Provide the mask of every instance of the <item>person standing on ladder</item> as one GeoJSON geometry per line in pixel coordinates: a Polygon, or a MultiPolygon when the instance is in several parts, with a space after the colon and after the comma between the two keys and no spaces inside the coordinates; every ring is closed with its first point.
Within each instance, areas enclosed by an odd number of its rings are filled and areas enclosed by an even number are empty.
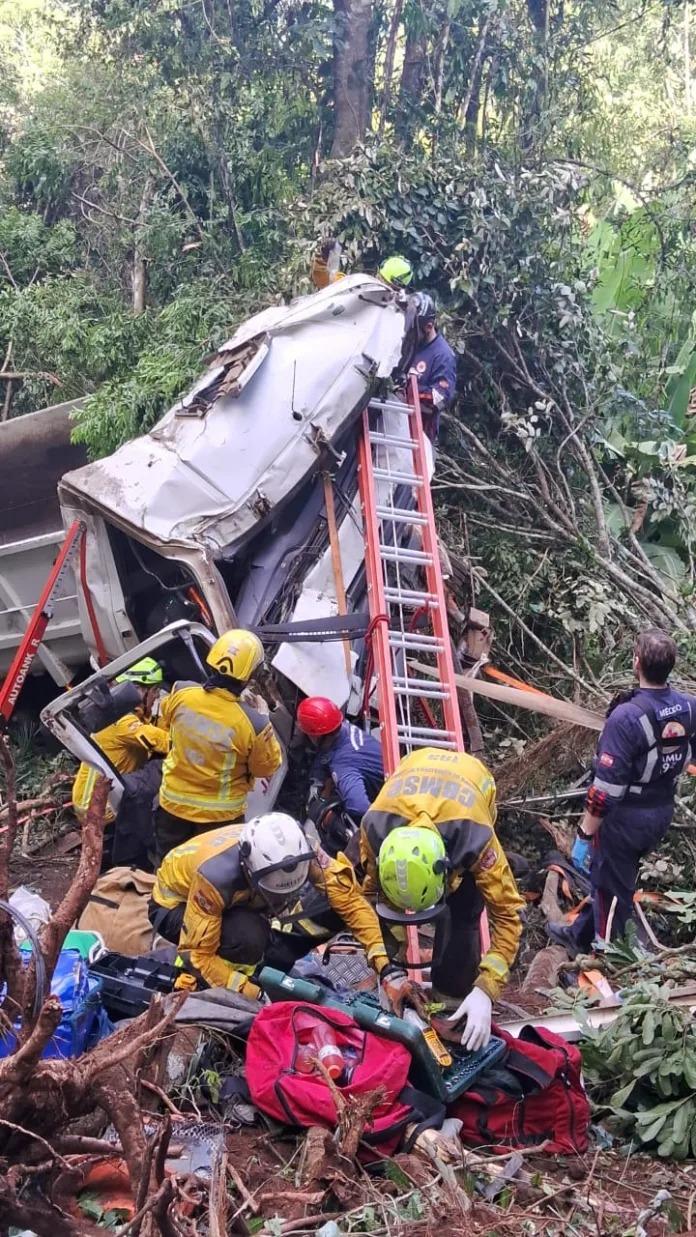
{"type": "Polygon", "coordinates": [[[242,629],[233,629],[221,635],[209,650],[206,660],[211,672],[205,683],[175,683],[162,708],[162,721],[170,732],[170,749],[165,761],[155,824],[157,856],[160,862],[170,850],[207,829],[244,820],[247,796],[256,779],[270,777],[282,763],[282,752],[268,717],[253,709],[239,698],[263,660],[263,647],[257,635],[242,629]]]}
{"type": "MultiPolygon", "coordinates": [[[[454,1029],[463,1024],[462,1045],[471,1051],[485,1046],[491,1035],[492,1004],[505,984],[520,943],[524,903],[494,830],[496,815],[495,783],[483,763],[465,753],[425,747],[404,757],[363,818],[360,834],[360,857],[366,873],[364,892],[378,894],[377,912],[384,926],[435,922],[432,968],[433,997],[458,1006],[449,1019],[454,1029]],[[488,914],[491,938],[489,949],[481,956],[480,917],[484,907],[488,914]]],[[[417,1006],[419,987],[410,980],[403,965],[399,975],[390,975],[392,986],[401,985],[406,1000],[417,1006]]],[[[386,926],[386,947],[390,957],[397,957],[398,942],[386,926]]]]}
{"type": "Polygon", "coordinates": [[[668,680],[678,653],[674,639],[656,628],[640,633],[634,647],[633,669],[638,681],[638,689],[621,696],[610,706],[593,763],[593,778],[585,802],[585,810],[572,851],[572,860],[579,869],[590,872],[592,895],[590,904],[583,909],[573,925],[547,925],[547,932],[555,942],[564,945],[572,956],[591,949],[593,942],[606,940],[610,911],[614,904],[611,937],[622,938],[632,915],[640,859],[658,846],[672,822],[677,781],[691,758],[696,730],[696,698],[672,689],[668,680]]]}
{"type": "Polygon", "coordinates": [[[456,393],[456,358],[454,352],[437,328],[437,312],[434,300],[427,292],[417,293],[416,320],[418,338],[411,364],[411,373],[415,374],[418,386],[424,430],[433,443],[437,442],[441,412],[452,402],[456,393]]]}

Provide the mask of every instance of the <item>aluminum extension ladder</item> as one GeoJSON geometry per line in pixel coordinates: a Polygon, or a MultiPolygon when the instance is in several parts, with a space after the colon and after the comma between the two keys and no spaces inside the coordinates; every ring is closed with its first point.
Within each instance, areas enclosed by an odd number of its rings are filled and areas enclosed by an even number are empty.
{"type": "MultiPolygon", "coordinates": [[[[411,375],[408,402],[372,400],[364,412],[358,451],[358,474],[366,547],[366,571],[382,750],[386,775],[393,773],[402,757],[417,748],[426,746],[465,751],[431,492],[427,468],[428,459],[416,377],[411,375]],[[437,671],[437,678],[421,678],[410,670],[409,659],[414,656],[437,671]]],[[[407,927],[407,957],[410,976],[417,979],[422,971],[417,927],[407,927]]],[[[490,938],[485,909],[480,918],[482,954],[488,949],[490,938]]]]}
{"type": "Polygon", "coordinates": [[[407,404],[396,400],[373,400],[364,411],[362,433],[359,444],[359,485],[365,534],[368,601],[372,625],[372,645],[385,772],[391,775],[403,755],[419,747],[429,746],[464,751],[464,744],[431,492],[427,468],[428,458],[416,378],[412,375],[407,404]],[[432,666],[437,675],[432,680],[412,673],[410,659],[432,666]]]}

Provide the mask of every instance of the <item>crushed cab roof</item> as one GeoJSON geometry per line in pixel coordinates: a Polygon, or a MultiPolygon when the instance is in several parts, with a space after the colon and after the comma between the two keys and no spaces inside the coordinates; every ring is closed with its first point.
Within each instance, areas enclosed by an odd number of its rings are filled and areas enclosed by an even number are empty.
{"type": "Polygon", "coordinates": [[[287,305],[268,308],[242,324],[193,388],[146,434],[127,443],[110,456],[65,475],[61,484],[61,498],[97,509],[132,529],[145,541],[203,547],[214,553],[238,541],[302,482],[316,463],[320,451],[360,410],[375,378],[389,376],[400,359],[406,322],[391,290],[379,280],[358,273],[287,305]]]}

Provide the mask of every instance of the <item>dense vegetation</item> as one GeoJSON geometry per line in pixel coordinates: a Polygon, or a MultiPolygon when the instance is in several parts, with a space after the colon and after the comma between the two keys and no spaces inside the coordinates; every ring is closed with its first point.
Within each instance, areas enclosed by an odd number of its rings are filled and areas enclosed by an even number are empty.
{"type": "Polygon", "coordinates": [[[288,0],[0,0],[0,415],[13,416],[57,400],[89,395],[75,428],[95,457],[154,422],[238,320],[270,300],[308,290],[308,258],[321,237],[340,237],[346,267],[373,269],[387,252],[404,252],[441,304],[444,329],[460,355],[460,397],[446,423],[437,481],[443,528],[451,546],[470,559],[467,575],[494,617],[513,666],[537,660],[539,676],[573,681],[585,694],[617,676],[631,629],[646,621],[662,622],[679,635],[688,654],[696,627],[696,429],[692,429],[696,367],[694,188],[696,180],[696,77],[691,68],[692,12],[687,0],[288,0]]]}

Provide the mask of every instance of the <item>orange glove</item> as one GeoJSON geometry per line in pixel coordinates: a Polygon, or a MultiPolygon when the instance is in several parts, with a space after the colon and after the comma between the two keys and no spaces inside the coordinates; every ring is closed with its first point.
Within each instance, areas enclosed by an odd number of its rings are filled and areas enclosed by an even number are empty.
{"type": "Polygon", "coordinates": [[[380,973],[380,981],[381,987],[394,1013],[399,1017],[403,1016],[404,1006],[408,1005],[415,1009],[421,1018],[427,1019],[427,998],[421,987],[407,976],[406,972],[396,966],[388,966],[380,973]]]}

